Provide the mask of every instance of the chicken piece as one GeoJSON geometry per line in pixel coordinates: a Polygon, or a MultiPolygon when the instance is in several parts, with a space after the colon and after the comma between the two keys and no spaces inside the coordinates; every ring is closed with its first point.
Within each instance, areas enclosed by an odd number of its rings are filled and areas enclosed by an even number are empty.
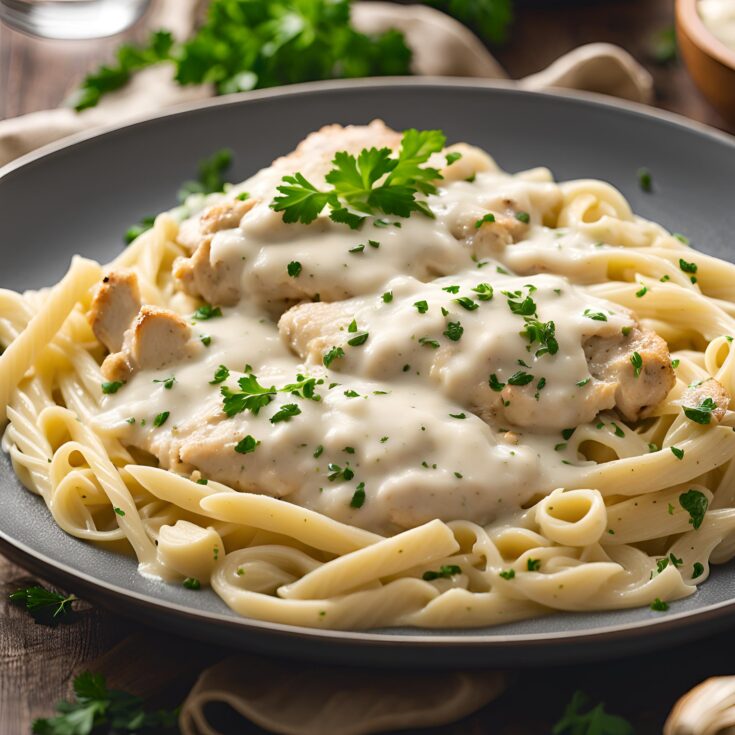
{"type": "Polygon", "coordinates": [[[88,319],[93,332],[99,341],[112,353],[121,350],[124,334],[141,307],[141,298],[136,274],[129,271],[110,271],[101,281],[94,295],[88,315],[88,319]]]}
{"type": "Polygon", "coordinates": [[[663,401],[676,382],[667,343],[654,332],[635,326],[626,336],[621,334],[611,337],[592,336],[585,342],[584,347],[591,375],[601,381],[616,385],[615,404],[621,415],[627,420],[636,421],[649,415],[658,404],[663,401]]]}
{"type": "Polygon", "coordinates": [[[102,372],[108,380],[127,380],[136,370],[159,369],[182,360],[193,347],[190,341],[191,333],[190,327],[178,314],[166,309],[147,305],[142,307],[130,327],[125,333],[120,351],[109,355],[102,364],[102,372]]]}
{"type": "Polygon", "coordinates": [[[468,240],[476,257],[496,257],[503,248],[524,239],[528,233],[530,225],[516,216],[525,211],[519,202],[508,196],[484,203],[486,208],[481,210],[474,207],[462,211],[451,224],[450,230],[452,235],[459,240],[468,240]],[[490,221],[482,221],[488,215],[492,215],[494,219],[490,221]],[[476,225],[481,222],[480,228],[476,225]]]}
{"type": "Polygon", "coordinates": [[[347,330],[352,317],[346,302],[315,302],[298,304],[284,313],[279,320],[278,326],[281,336],[289,347],[302,358],[308,357],[312,362],[320,363],[323,354],[333,346],[345,341],[352,336],[347,330]]]}
{"type": "Polygon", "coordinates": [[[700,408],[703,403],[711,407],[713,403],[715,407],[711,410],[710,415],[717,424],[721,421],[729,407],[730,401],[730,396],[724,387],[715,378],[710,378],[700,383],[696,383],[689,386],[684,393],[681,399],[681,405],[686,408],[700,408]]]}
{"type": "Polygon", "coordinates": [[[193,296],[199,296],[208,302],[229,306],[236,304],[240,296],[239,271],[233,268],[233,264],[227,260],[222,260],[212,263],[211,254],[212,236],[206,236],[200,243],[190,258],[177,258],[173,265],[172,272],[184,292],[193,296]]]}
{"type": "Polygon", "coordinates": [[[200,218],[200,229],[203,234],[213,234],[221,230],[230,229],[237,227],[244,216],[256,205],[258,200],[254,198],[247,198],[219,203],[210,207],[203,212],[200,218]]]}
{"type": "Polygon", "coordinates": [[[366,126],[356,125],[342,126],[338,124],[327,125],[307,136],[291,153],[275,160],[273,164],[279,179],[286,174],[300,172],[309,180],[318,185],[318,179],[323,178],[332,167],[332,161],[336,152],[345,151],[355,155],[365,148],[378,148],[387,147],[395,150],[400,146],[402,134],[390,128],[381,120],[375,120],[366,126]]]}
{"type": "MultiPolygon", "coordinates": [[[[589,296],[552,276],[540,276],[533,279],[533,295],[542,320],[555,324],[559,355],[543,356],[534,361],[519,317],[511,314],[505,302],[507,291],[497,283],[493,299],[475,301],[470,311],[458,307],[453,294],[476,294],[477,281],[487,277],[480,272],[477,277],[453,277],[422,285],[410,277],[391,281],[393,300],[387,305],[378,297],[360,297],[337,303],[304,303],[290,309],[279,320],[279,330],[286,343],[302,358],[319,365],[334,347],[343,350],[330,362],[330,369],[374,379],[393,380],[404,373],[440,384],[443,394],[492,423],[552,430],[589,422],[600,412],[616,407],[631,422],[645,416],[664,399],[675,382],[666,343],[654,333],[640,329],[631,312],[604,301],[593,302],[608,318],[595,320],[584,315],[590,305],[589,296]],[[639,374],[631,358],[636,352],[641,359],[639,374]],[[425,301],[427,306],[420,312],[416,307],[425,301]]],[[[529,289],[525,278],[503,282],[529,289]]]]}

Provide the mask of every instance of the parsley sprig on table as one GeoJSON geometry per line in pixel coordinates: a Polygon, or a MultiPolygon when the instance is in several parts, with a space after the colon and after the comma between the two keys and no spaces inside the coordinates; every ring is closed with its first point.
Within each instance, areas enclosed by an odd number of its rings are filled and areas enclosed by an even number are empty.
{"type": "Polygon", "coordinates": [[[576,691],[566,708],[562,719],[558,721],[551,731],[552,735],[633,735],[634,731],[629,722],[621,717],[606,713],[604,704],[599,704],[585,712],[583,710],[589,706],[589,699],[582,691],[576,691]]]}
{"type": "Polygon", "coordinates": [[[155,712],[146,712],[143,708],[143,700],[126,692],[107,688],[104,676],[86,671],[77,676],[72,683],[76,701],[62,701],[56,705],[57,715],[47,718],[34,720],[32,732],[38,735],[88,735],[93,732],[116,732],[149,732],[161,733],[175,728],[179,711],[160,710],[155,712]]]}
{"type": "MultiPolygon", "coordinates": [[[[156,30],[142,46],[125,44],[118,49],[114,63],[101,67],[87,76],[69,102],[78,111],[95,106],[104,95],[125,86],[138,70],[163,62],[170,62],[174,68],[174,78],[179,85],[212,84],[218,95],[295,83],[340,78],[411,74],[412,53],[401,31],[390,29],[382,33],[360,33],[351,24],[351,0],[211,0],[204,22],[187,41],[177,43],[168,29],[156,30]]],[[[463,21],[491,41],[502,41],[511,18],[511,0],[425,0],[429,4],[463,21]]]]}
{"type": "Polygon", "coordinates": [[[38,585],[34,585],[17,590],[9,595],[10,601],[24,606],[38,623],[49,625],[53,625],[65,618],[72,612],[72,603],[79,598],[72,594],[66,595],[50,590],[38,585]]]}
{"type": "Polygon", "coordinates": [[[424,165],[432,154],[442,150],[446,142],[444,134],[438,130],[421,131],[410,129],[404,132],[400,148],[396,155],[388,147],[363,149],[357,156],[338,151],[332,162],[333,167],[325,177],[331,188],[320,190],[299,173],[284,176],[278,189],[280,193],[270,205],[276,211],[283,213],[284,222],[310,224],[328,206],[332,221],[347,224],[354,230],[359,227],[367,215],[385,214],[406,217],[417,211],[430,217],[434,216],[425,201],[415,198],[420,194],[427,195],[437,192],[435,182],[443,177],[436,168],[424,165]]]}

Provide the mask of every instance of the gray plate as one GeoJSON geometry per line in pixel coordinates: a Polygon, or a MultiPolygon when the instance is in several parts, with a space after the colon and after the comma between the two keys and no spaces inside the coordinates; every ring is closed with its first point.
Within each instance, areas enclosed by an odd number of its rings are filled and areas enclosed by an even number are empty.
{"type": "MultiPolygon", "coordinates": [[[[443,128],[451,141],[465,140],[489,150],[503,168],[512,171],[547,164],[558,179],[589,177],[605,179],[620,189],[638,213],[688,236],[703,251],[732,260],[735,228],[735,141],[724,135],[637,107],[590,97],[520,92],[500,85],[470,81],[368,81],[309,85],[217,101],[45,149],[0,170],[0,286],[21,289],[51,284],[61,276],[76,251],[103,261],[120,252],[122,232],[141,217],[171,207],[179,183],[192,176],[198,160],[225,145],[237,153],[231,179],[239,182],[295,145],[307,132],[329,122],[363,123],[380,116],[394,127],[443,128]],[[636,172],[643,165],[654,173],[654,193],[639,190],[636,172]]],[[[158,583],[139,577],[131,560],[68,537],[54,524],[42,503],[19,485],[4,454],[0,458],[0,537],[3,552],[84,596],[161,627],[214,642],[277,654],[363,664],[422,665],[524,665],[625,655],[703,635],[735,621],[735,567],[721,566],[693,597],[672,604],[668,614],[642,609],[590,614],[563,614],[486,629],[429,631],[398,629],[365,633],[315,631],[242,619],[230,611],[213,593],[158,583]]]]}

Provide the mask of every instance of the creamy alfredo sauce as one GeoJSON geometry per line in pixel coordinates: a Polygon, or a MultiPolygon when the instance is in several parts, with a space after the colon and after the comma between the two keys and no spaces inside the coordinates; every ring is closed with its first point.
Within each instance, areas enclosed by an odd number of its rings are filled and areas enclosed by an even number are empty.
{"type": "MultiPolygon", "coordinates": [[[[262,200],[238,227],[214,235],[210,262],[227,262],[226,277],[237,280],[240,302],[222,308],[223,316],[191,324],[194,337],[206,336],[191,359],[161,371],[140,371],[114,395],[105,397],[97,427],[156,455],[163,467],[224,482],[239,489],[275,495],[359,527],[388,533],[433,519],[468,519],[483,523],[514,512],[535,496],[561,486],[578,487],[587,463],[566,447],[561,429],[591,420],[598,410],[587,410],[595,395],[581,345],[586,336],[618,332],[632,321],[628,315],[554,275],[514,277],[494,259],[504,228],[474,227],[489,207],[528,214],[528,225],[512,215],[508,225],[531,251],[541,252],[552,242],[594,248],[582,234],[551,231],[543,223],[561,203],[558,187],[536,175],[513,177],[493,172],[479,173],[473,182],[448,182],[428,201],[437,219],[415,214],[409,219],[368,219],[359,232],[321,218],[313,226],[287,225],[268,207],[276,181],[265,170],[230,193],[246,190],[262,200]],[[308,327],[322,343],[291,336],[297,355],[278,332],[277,319],[289,304],[317,295],[325,302],[360,296],[335,306],[345,313],[320,323],[315,316],[308,327]],[[261,387],[275,390],[257,414],[247,409],[229,418],[223,412],[222,386],[238,391],[238,378],[253,374],[261,387]],[[554,323],[558,352],[551,354],[523,333],[530,319],[554,323]],[[300,376],[314,378],[312,399],[282,390],[300,376]],[[212,383],[221,364],[231,371],[225,382],[212,383]],[[461,338],[446,336],[451,322],[462,326],[461,338]],[[324,356],[338,346],[343,353],[324,366],[324,356]],[[347,341],[367,332],[367,340],[354,346],[347,341]],[[168,411],[166,422],[154,427],[154,417],[168,411]],[[287,273],[292,262],[302,265],[298,276],[287,273]]],[[[193,224],[182,227],[182,238],[193,237],[193,224]]]]}
{"type": "Polygon", "coordinates": [[[700,0],[698,6],[700,15],[704,23],[713,35],[730,48],[735,50],[735,0],[700,0]]]}

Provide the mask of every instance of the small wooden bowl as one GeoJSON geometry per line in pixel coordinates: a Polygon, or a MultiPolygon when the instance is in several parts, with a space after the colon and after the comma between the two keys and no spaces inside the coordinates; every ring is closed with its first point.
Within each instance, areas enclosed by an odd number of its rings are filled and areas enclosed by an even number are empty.
{"type": "Polygon", "coordinates": [[[735,52],[714,36],[710,30],[706,27],[699,14],[697,0],[676,0],[676,24],[679,49],[690,74],[698,88],[719,112],[730,121],[735,122],[735,52]]]}

